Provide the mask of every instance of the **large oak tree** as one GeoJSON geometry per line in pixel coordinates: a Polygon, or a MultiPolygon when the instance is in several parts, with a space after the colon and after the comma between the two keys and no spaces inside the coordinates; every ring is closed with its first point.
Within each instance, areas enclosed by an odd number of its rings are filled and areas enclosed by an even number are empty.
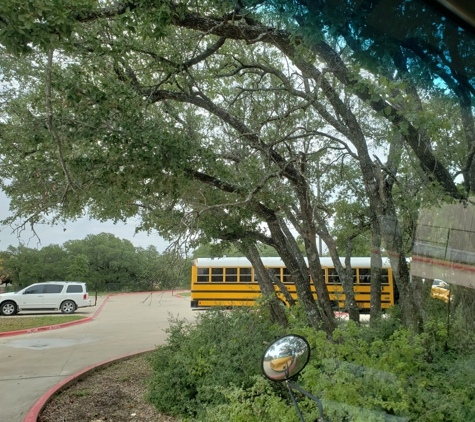
{"type": "MultiPolygon", "coordinates": [[[[398,60],[398,78],[362,71],[356,56],[345,53],[352,40],[348,39],[343,49],[329,37],[309,38],[308,28],[328,25],[326,14],[312,20],[305,2],[300,2],[296,20],[278,23],[265,5],[205,1],[192,3],[150,2],[99,3],[70,1],[53,6],[45,0],[34,10],[1,5],[1,40],[6,49],[1,61],[4,72],[12,81],[1,134],[3,188],[11,195],[15,216],[34,223],[53,211],[53,218],[75,218],[86,210],[95,217],[120,219],[140,214],[144,229],[156,229],[169,238],[184,233],[225,241],[264,242],[278,250],[291,273],[312,325],[331,331],[335,324],[319,261],[316,235],[325,240],[344,286],[348,309],[353,319],[359,318],[352,292],[352,273],[342,265],[329,223],[333,211],[314,190],[323,177],[321,169],[342,151],[357,165],[371,230],[372,278],[372,316],[378,315],[381,272],[381,241],[389,252],[407,324],[417,329],[422,319],[409,277],[401,212],[394,194],[395,185],[401,184],[399,158],[403,152],[420,165],[423,185],[457,199],[468,197],[472,160],[470,139],[467,161],[445,156],[434,146],[445,145],[433,114],[429,113],[422,94],[406,76],[407,61],[398,60]],[[290,221],[304,240],[311,273],[318,295],[318,307],[311,298],[305,261],[288,226],[290,221]],[[460,191],[455,182],[457,170],[465,175],[465,191],[460,191]],[[26,55],[20,64],[11,52],[26,55]]],[[[462,115],[460,127],[469,135],[470,117],[460,98],[462,115]]],[[[346,255],[351,255],[351,234],[346,255]]]]}

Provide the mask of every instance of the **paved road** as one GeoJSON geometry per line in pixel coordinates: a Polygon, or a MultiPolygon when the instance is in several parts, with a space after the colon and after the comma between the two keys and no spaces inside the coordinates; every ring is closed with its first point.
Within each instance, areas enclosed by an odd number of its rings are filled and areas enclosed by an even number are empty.
{"type": "MultiPolygon", "coordinates": [[[[67,377],[89,366],[115,357],[152,348],[163,343],[166,337],[164,330],[167,326],[170,314],[188,319],[195,318],[190,306],[189,299],[173,296],[170,292],[154,292],[152,296],[144,293],[110,296],[98,316],[91,322],[67,328],[50,331],[0,338],[0,421],[21,422],[30,408],[49,389],[67,377]]],[[[97,308],[78,309],[77,314],[94,313],[97,308]]],[[[100,306],[104,298],[100,298],[97,305],[100,306]]]]}

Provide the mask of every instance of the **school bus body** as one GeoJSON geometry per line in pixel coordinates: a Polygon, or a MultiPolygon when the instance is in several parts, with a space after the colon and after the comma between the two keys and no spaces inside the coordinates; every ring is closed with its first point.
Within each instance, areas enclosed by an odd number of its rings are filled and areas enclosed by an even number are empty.
{"type": "MultiPolygon", "coordinates": [[[[198,258],[193,261],[191,287],[191,306],[198,308],[218,306],[252,306],[261,294],[257,279],[251,264],[246,258],[238,257],[230,257],[228,258],[198,258]]],[[[356,302],[361,309],[370,309],[370,257],[353,257],[351,261],[356,302]]],[[[344,307],[345,296],[332,262],[331,258],[323,257],[321,262],[330,297],[340,309],[344,307]]],[[[282,260],[276,257],[261,258],[266,268],[273,271],[274,275],[282,281],[293,298],[297,299],[296,288],[282,260]]],[[[394,286],[392,274],[388,259],[383,258],[383,280],[381,292],[381,308],[388,308],[394,305],[395,299],[394,286]]],[[[283,295],[275,285],[278,297],[285,302],[283,295]]],[[[309,278],[311,288],[315,296],[315,290],[313,284],[309,278]]]]}

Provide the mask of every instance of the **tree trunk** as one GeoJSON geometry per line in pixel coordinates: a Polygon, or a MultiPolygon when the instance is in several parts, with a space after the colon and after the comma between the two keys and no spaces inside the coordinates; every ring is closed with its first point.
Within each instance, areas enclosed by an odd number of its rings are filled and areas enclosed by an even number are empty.
{"type": "Polygon", "coordinates": [[[284,308],[279,300],[276,296],[272,279],[261,260],[257,247],[253,244],[247,248],[247,252],[246,255],[253,267],[257,275],[257,280],[263,296],[269,299],[269,305],[272,321],[279,323],[282,327],[286,328],[288,324],[284,308]]]}
{"type": "Polygon", "coordinates": [[[370,280],[371,280],[370,303],[370,323],[372,326],[381,315],[381,296],[382,274],[381,238],[381,234],[378,217],[375,215],[374,211],[371,211],[371,230],[372,234],[371,243],[371,275],[370,280]]]}
{"type": "Polygon", "coordinates": [[[390,260],[394,279],[400,294],[400,304],[402,311],[403,320],[405,325],[412,328],[416,332],[421,332],[422,328],[422,322],[421,311],[419,306],[414,299],[413,287],[410,281],[410,272],[402,246],[402,236],[401,229],[397,217],[393,215],[384,215],[380,220],[382,236],[385,242],[390,260]]]}
{"type": "Polygon", "coordinates": [[[303,228],[300,225],[298,220],[291,210],[287,208],[286,211],[287,216],[304,241],[305,249],[307,254],[310,276],[314,286],[317,296],[317,301],[325,317],[331,320],[336,325],[335,318],[327,287],[325,281],[316,242],[316,235],[317,231],[313,219],[305,224],[303,228]]]}
{"type": "Polygon", "coordinates": [[[325,314],[323,314],[317,306],[310,288],[306,264],[298,245],[292,235],[287,237],[282,230],[281,225],[286,223],[280,221],[273,211],[260,205],[259,206],[261,210],[260,215],[264,216],[272,236],[275,248],[284,262],[289,272],[296,287],[297,295],[308,318],[309,324],[317,330],[323,329],[329,336],[336,327],[336,320],[328,318],[325,314]]]}
{"type": "Polygon", "coordinates": [[[356,322],[360,322],[360,310],[356,302],[354,292],[354,281],[353,270],[351,266],[351,256],[353,249],[352,236],[347,239],[346,255],[345,258],[345,267],[344,271],[345,277],[344,283],[342,280],[343,287],[345,292],[345,303],[347,307],[349,314],[349,319],[350,319],[356,322]],[[347,291],[352,296],[348,297],[347,295],[347,291]]]}
{"type": "Polygon", "coordinates": [[[359,323],[359,310],[354,295],[354,287],[352,271],[350,262],[351,252],[346,257],[346,270],[342,264],[337,249],[336,243],[331,235],[328,231],[322,217],[315,212],[315,217],[319,223],[318,234],[323,240],[327,246],[331,256],[334,267],[337,272],[341,282],[345,296],[345,306],[349,314],[349,318],[359,323]]]}
{"type": "Polygon", "coordinates": [[[285,285],[280,279],[280,277],[276,276],[273,271],[274,270],[268,270],[269,275],[274,283],[277,285],[280,291],[284,296],[286,300],[290,307],[295,306],[296,302],[291,295],[285,285]]]}
{"type": "Polygon", "coordinates": [[[326,284],[324,275],[316,245],[317,242],[305,241],[305,245],[309,264],[311,278],[317,294],[317,300],[324,313],[330,318],[334,319],[334,313],[326,284]]]}

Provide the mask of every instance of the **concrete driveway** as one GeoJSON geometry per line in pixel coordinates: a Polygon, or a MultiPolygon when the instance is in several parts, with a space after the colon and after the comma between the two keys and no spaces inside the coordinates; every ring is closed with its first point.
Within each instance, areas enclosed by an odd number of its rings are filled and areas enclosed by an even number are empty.
{"type": "MultiPolygon", "coordinates": [[[[91,365],[116,357],[153,348],[157,345],[164,343],[170,315],[190,320],[194,318],[189,299],[175,296],[170,292],[155,292],[151,295],[147,293],[137,293],[110,296],[95,319],[88,323],[56,330],[0,338],[0,421],[21,422],[28,411],[41,396],[52,387],[69,376],[91,365]]],[[[95,312],[96,308],[79,309],[77,314],[95,312]]],[[[97,307],[106,299],[100,298],[97,307]]]]}

